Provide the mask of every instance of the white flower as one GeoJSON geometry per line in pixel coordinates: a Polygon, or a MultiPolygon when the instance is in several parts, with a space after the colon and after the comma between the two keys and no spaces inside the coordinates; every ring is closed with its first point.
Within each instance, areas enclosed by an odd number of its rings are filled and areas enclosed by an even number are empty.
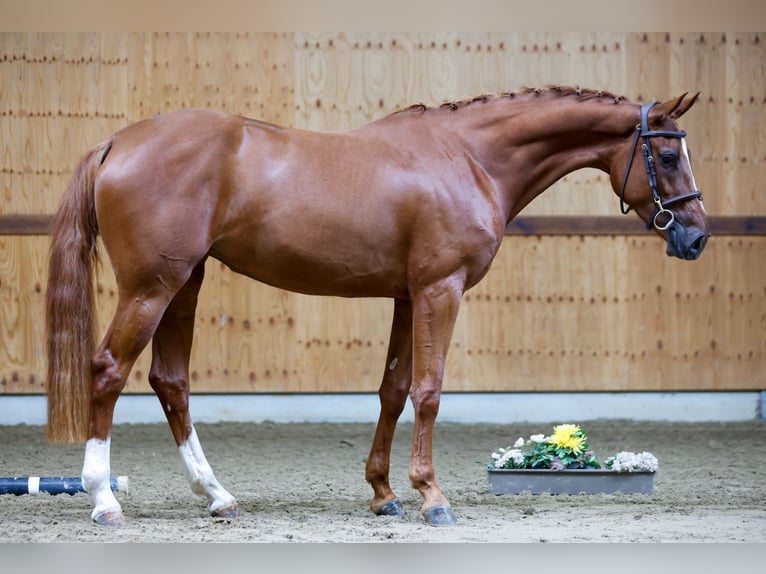
{"type": "Polygon", "coordinates": [[[524,460],[524,456],[522,451],[516,448],[507,450],[501,448],[499,453],[493,453],[491,457],[495,460],[494,467],[499,469],[507,467],[508,460],[513,462],[512,468],[517,467],[522,464],[524,460]]]}
{"type": "Polygon", "coordinates": [[[521,437],[517,439],[513,446],[513,447],[517,449],[523,447],[525,443],[524,439],[521,437]]]}
{"type": "Polygon", "coordinates": [[[536,434],[531,436],[530,435],[529,442],[539,443],[543,443],[547,440],[544,434],[536,434]]]}
{"type": "Polygon", "coordinates": [[[505,448],[499,448],[497,452],[493,452],[491,455],[492,459],[497,460],[498,460],[504,456],[507,451],[505,448]]]}
{"type": "Polygon", "coordinates": [[[608,458],[605,462],[606,466],[617,472],[647,471],[654,472],[658,469],[658,460],[653,454],[646,451],[638,454],[631,452],[627,452],[623,451],[612,457],[608,458]]]}

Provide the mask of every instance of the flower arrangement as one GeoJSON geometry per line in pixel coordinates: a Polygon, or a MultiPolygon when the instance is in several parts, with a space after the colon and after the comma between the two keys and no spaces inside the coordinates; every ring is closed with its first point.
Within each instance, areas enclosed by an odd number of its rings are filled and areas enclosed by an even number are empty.
{"type": "MultiPolygon", "coordinates": [[[[488,469],[549,469],[555,471],[569,469],[598,469],[602,468],[594,452],[589,450],[586,433],[580,426],[573,424],[561,424],[554,427],[552,435],[534,434],[526,440],[522,437],[517,440],[512,447],[501,448],[491,454],[492,462],[488,465],[488,469]]],[[[655,456],[647,451],[639,454],[628,452],[621,452],[605,460],[605,468],[620,472],[650,471],[655,472],[659,466],[655,456]]]]}

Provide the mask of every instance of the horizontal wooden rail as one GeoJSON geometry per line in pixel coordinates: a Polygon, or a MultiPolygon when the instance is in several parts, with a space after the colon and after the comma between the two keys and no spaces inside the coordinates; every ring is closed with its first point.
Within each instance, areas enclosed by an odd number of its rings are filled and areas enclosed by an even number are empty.
{"type": "Polygon", "coordinates": [[[0,215],[0,235],[48,235],[52,217],[49,215],[0,215]]]}
{"type": "MultiPolygon", "coordinates": [[[[636,217],[608,216],[519,216],[510,222],[506,228],[506,235],[546,235],[550,236],[569,235],[643,235],[648,233],[645,223],[636,217]]],[[[749,235],[766,235],[766,216],[710,216],[709,221],[712,235],[728,236],[749,235]]]]}
{"type": "MultiPolygon", "coordinates": [[[[643,235],[648,233],[645,224],[634,216],[629,217],[613,216],[518,216],[506,226],[506,235],[587,236],[614,235],[643,235]]],[[[711,216],[709,220],[712,234],[723,236],[739,236],[744,235],[761,236],[766,235],[766,216],[711,216]]],[[[0,235],[48,235],[51,219],[51,215],[0,215],[0,235]]]]}

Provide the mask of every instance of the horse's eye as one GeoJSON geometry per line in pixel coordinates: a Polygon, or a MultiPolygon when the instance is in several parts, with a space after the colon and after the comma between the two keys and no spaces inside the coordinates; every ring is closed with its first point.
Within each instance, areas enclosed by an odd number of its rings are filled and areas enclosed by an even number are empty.
{"type": "Polygon", "coordinates": [[[664,152],[659,156],[664,166],[669,167],[677,167],[678,163],[678,156],[675,152],[667,151],[669,152],[664,152]]]}

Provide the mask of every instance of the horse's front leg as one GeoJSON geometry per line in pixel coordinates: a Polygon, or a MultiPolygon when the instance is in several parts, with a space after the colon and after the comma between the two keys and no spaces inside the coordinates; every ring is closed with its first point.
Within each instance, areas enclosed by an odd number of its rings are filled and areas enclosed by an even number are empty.
{"type": "Polygon", "coordinates": [[[372,487],[375,495],[369,507],[375,514],[398,516],[404,514],[404,509],[391,488],[389,481],[390,456],[396,425],[405,405],[412,378],[412,307],[408,300],[395,299],[394,314],[385,369],[379,392],[380,406],[380,415],[366,466],[366,478],[372,487]]]}
{"type": "Polygon", "coordinates": [[[414,410],[413,442],[409,474],[412,485],[420,492],[424,499],[421,513],[428,524],[438,526],[455,524],[456,519],[436,480],[432,458],[433,434],[436,417],[438,413],[445,362],[464,286],[453,278],[428,287],[413,295],[413,381],[410,394],[414,410]]]}

